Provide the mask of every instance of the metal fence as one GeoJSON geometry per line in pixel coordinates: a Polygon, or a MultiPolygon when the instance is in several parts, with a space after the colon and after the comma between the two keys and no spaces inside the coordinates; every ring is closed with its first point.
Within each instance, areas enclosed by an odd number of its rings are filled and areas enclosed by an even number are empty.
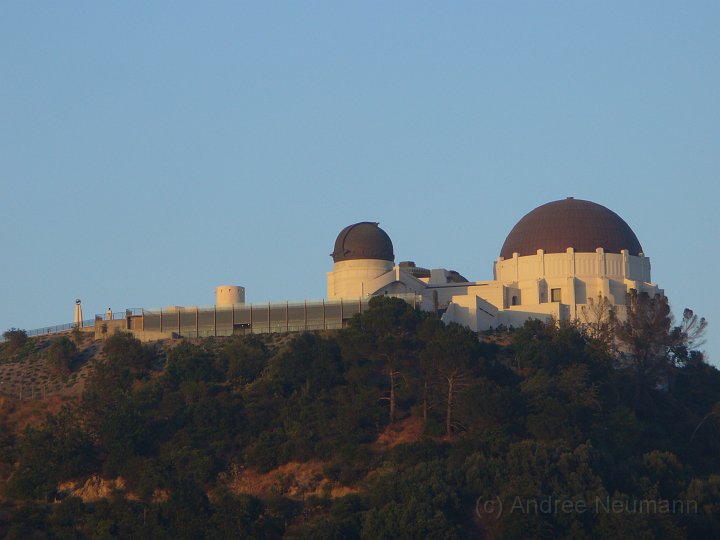
{"type": "MultiPolygon", "coordinates": [[[[75,323],[66,323],[66,324],[51,326],[27,331],[27,335],[30,337],[59,333],[69,331],[75,328],[75,323]]],[[[82,324],[83,327],[93,327],[96,322],[92,319],[88,320],[84,320],[82,324]]]]}
{"type": "MultiPolygon", "coordinates": [[[[179,337],[196,337],[227,336],[235,334],[253,334],[329,330],[342,328],[354,315],[367,310],[370,297],[351,300],[330,300],[253,304],[239,304],[230,306],[180,307],[149,309],[133,308],[113,313],[113,320],[133,319],[131,330],[162,333],[179,337]]],[[[28,336],[38,336],[70,331],[75,327],[74,322],[27,331],[28,336]]],[[[415,307],[422,305],[422,296],[414,294],[388,295],[401,298],[415,307]]],[[[95,319],[83,321],[83,327],[92,327],[103,322],[107,314],[98,314],[95,319]]]]}
{"type": "MultiPolygon", "coordinates": [[[[114,320],[123,319],[129,316],[133,316],[142,315],[143,309],[141,308],[128,308],[123,311],[119,311],[111,312],[111,319],[114,320]]],[[[108,319],[108,313],[106,312],[104,313],[95,315],[95,320],[101,319],[105,320],[108,319]]]]}
{"type": "MultiPolygon", "coordinates": [[[[25,331],[28,337],[34,337],[46,335],[50,335],[69,331],[75,328],[75,323],[67,323],[64,324],[52,326],[29,330],[25,331]]],[[[83,320],[83,327],[94,327],[95,319],[83,320]]],[[[0,334],[0,343],[5,341],[4,337],[0,334]]]]}
{"type": "Polygon", "coordinates": [[[330,301],[270,303],[264,304],[240,304],[232,306],[222,306],[175,308],[142,311],[142,330],[148,332],[172,333],[180,337],[224,336],[235,334],[250,334],[295,332],[299,331],[337,329],[342,327],[354,315],[368,309],[368,299],[360,299],[353,301],[330,301]]]}

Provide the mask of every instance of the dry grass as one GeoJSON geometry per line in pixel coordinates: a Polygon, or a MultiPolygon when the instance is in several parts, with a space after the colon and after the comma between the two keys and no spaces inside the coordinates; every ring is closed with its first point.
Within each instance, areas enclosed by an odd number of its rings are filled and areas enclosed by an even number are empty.
{"type": "Polygon", "coordinates": [[[253,469],[239,468],[233,471],[229,486],[233,492],[250,494],[260,497],[266,497],[274,495],[280,495],[290,498],[302,500],[312,496],[340,497],[357,491],[357,489],[340,485],[324,476],[323,471],[326,464],[320,461],[310,461],[304,463],[290,462],[266,473],[261,473],[253,469]]]}
{"type": "Polygon", "coordinates": [[[52,401],[56,398],[69,397],[76,397],[81,394],[86,380],[95,362],[101,356],[102,346],[101,342],[85,339],[80,343],[78,357],[74,362],[69,377],[63,378],[48,366],[46,350],[53,338],[49,337],[32,338],[24,354],[4,355],[0,360],[0,396],[12,398],[22,401],[52,401]]]}
{"type": "Polygon", "coordinates": [[[376,449],[381,450],[391,448],[400,444],[409,444],[419,441],[423,436],[424,428],[422,418],[411,416],[394,424],[386,426],[384,430],[378,437],[375,443],[376,449]]]}

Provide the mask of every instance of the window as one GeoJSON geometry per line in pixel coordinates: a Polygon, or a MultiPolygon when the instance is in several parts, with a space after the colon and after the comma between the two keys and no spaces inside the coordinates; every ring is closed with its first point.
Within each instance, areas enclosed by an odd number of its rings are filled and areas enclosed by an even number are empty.
{"type": "Polygon", "coordinates": [[[518,297],[515,295],[513,295],[511,301],[511,305],[516,306],[514,305],[518,305],[518,297]]]}
{"type": "Polygon", "coordinates": [[[561,289],[559,288],[553,288],[555,289],[551,289],[551,302],[556,302],[560,303],[561,301],[561,289]]]}

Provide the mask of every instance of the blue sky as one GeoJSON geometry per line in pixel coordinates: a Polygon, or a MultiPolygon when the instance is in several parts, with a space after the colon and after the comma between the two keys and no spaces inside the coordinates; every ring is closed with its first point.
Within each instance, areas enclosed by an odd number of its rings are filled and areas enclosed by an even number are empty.
{"type": "Polygon", "coordinates": [[[472,280],[488,279],[506,234],[524,214],[543,203],[568,196],[593,200],[619,213],[634,229],[653,265],[653,280],[665,289],[677,314],[687,305],[711,321],[706,350],[718,366],[720,311],[716,269],[720,267],[720,188],[720,4],[716,2],[497,2],[367,2],[360,4],[332,2],[215,2],[99,3],[2,2],[0,16],[0,328],[32,328],[72,321],[74,298],[82,298],[86,317],[113,308],[213,304],[216,284],[245,285],[248,301],[323,298],[334,237],[344,225],[360,220],[379,221],[394,241],[397,260],[414,260],[421,266],[454,268],[472,280]]]}

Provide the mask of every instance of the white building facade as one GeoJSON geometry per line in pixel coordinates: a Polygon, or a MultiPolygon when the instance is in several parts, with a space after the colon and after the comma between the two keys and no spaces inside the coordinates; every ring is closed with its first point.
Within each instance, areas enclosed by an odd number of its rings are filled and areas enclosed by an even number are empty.
{"type": "Polygon", "coordinates": [[[593,202],[569,198],[540,206],[523,217],[508,235],[493,268],[494,279],[487,281],[469,281],[451,270],[418,268],[411,262],[394,263],[394,250],[390,237],[374,222],[363,222],[348,226],[338,235],[333,253],[334,267],[328,274],[328,299],[348,299],[387,294],[417,294],[421,299],[421,309],[438,311],[445,322],[456,322],[477,331],[505,325],[520,326],[529,318],[567,320],[580,319],[583,307],[599,298],[606,298],[610,304],[621,312],[629,289],[661,295],[665,292],[651,281],[651,266],[631,228],[614,212],[593,202]]]}

